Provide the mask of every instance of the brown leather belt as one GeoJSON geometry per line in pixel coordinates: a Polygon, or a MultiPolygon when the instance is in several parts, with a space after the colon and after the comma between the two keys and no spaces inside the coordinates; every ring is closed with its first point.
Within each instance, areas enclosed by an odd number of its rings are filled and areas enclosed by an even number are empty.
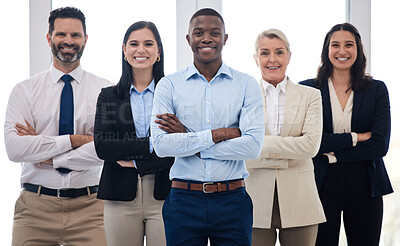
{"type": "Polygon", "coordinates": [[[173,180],[172,182],[172,186],[170,187],[181,189],[183,189],[195,191],[201,191],[205,193],[211,193],[228,191],[232,191],[242,187],[245,187],[245,183],[244,180],[231,181],[217,182],[194,183],[193,182],[181,181],[173,180]]]}

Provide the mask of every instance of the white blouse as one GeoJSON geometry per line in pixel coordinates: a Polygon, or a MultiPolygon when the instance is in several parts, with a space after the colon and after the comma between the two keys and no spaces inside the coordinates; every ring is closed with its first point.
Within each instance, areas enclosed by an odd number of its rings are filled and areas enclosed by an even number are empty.
{"type": "Polygon", "coordinates": [[[283,120],[285,112],[285,98],[287,82],[287,76],[275,87],[271,84],[264,80],[262,82],[265,92],[267,112],[267,125],[272,135],[276,136],[280,136],[283,123],[283,120]]]}
{"type": "MultiPolygon", "coordinates": [[[[329,92],[331,105],[333,133],[351,133],[353,142],[353,146],[355,146],[357,142],[357,134],[351,131],[351,123],[353,103],[354,92],[352,90],[351,92],[344,109],[342,110],[341,106],[334,87],[331,78],[329,78],[328,81],[329,92]]],[[[329,159],[329,163],[336,163],[337,160],[333,152],[327,153],[329,159]]]]}

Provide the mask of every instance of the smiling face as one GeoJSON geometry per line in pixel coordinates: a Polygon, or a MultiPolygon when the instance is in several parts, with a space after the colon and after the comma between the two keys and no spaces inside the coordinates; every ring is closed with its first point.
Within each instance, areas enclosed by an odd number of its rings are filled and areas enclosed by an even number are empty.
{"type": "Polygon", "coordinates": [[[290,59],[290,55],[283,41],[278,38],[261,37],[258,44],[257,52],[254,56],[257,65],[260,69],[263,79],[269,83],[275,86],[282,81],[285,77],[286,69],[289,63],[290,59]]]}
{"type": "Polygon", "coordinates": [[[62,67],[78,67],[80,58],[82,56],[85,46],[87,40],[87,36],[85,36],[82,23],[79,19],[71,18],[57,18],[54,22],[54,29],[51,35],[47,33],[47,39],[52,51],[54,59],[53,60],[54,65],[59,69],[62,70],[62,67]]]}
{"type": "Polygon", "coordinates": [[[208,15],[198,16],[192,20],[190,24],[189,33],[186,37],[189,45],[190,45],[194,55],[194,65],[202,65],[215,64],[219,66],[222,62],[222,58],[221,54],[223,47],[225,44],[228,36],[225,34],[225,30],[224,25],[221,19],[216,16],[208,15]]]}
{"type": "Polygon", "coordinates": [[[332,63],[333,69],[344,70],[350,70],[357,58],[357,45],[353,34],[348,31],[341,30],[333,33],[330,40],[329,47],[329,54],[328,54],[330,62],[332,63]]]}
{"type": "Polygon", "coordinates": [[[123,44],[123,50],[128,63],[132,66],[133,71],[138,70],[152,70],[153,66],[157,59],[160,55],[159,49],[154,35],[151,30],[147,28],[136,30],[130,34],[126,44],[123,44]]]}

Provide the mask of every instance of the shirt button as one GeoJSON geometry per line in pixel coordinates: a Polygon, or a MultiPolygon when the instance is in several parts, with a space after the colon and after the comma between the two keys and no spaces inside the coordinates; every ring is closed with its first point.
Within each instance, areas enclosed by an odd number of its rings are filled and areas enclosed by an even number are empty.
{"type": "Polygon", "coordinates": [[[208,142],[204,142],[204,143],[206,146],[208,142]]]}
{"type": "Polygon", "coordinates": [[[208,104],[210,104],[210,102],[208,101],[205,102],[208,104]]]}
{"type": "Polygon", "coordinates": [[[207,84],[208,87],[210,87],[210,84],[207,84]]]}
{"type": "Polygon", "coordinates": [[[187,151],[187,149],[184,149],[184,151],[187,151]]]}
{"type": "Polygon", "coordinates": [[[211,120],[207,120],[208,124],[210,121],[211,120]]]}
{"type": "Polygon", "coordinates": [[[207,174],[208,175],[211,173],[208,171],[207,174]]]}

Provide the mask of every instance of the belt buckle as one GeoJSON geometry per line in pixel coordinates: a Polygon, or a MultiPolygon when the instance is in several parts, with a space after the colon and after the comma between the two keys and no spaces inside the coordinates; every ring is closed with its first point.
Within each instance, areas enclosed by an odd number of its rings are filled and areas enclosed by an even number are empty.
{"type": "Polygon", "coordinates": [[[57,197],[61,199],[66,199],[69,197],[64,197],[60,196],[60,192],[63,190],[67,190],[65,189],[57,189],[57,197]]]}
{"type": "Polygon", "coordinates": [[[213,185],[213,182],[207,182],[202,184],[203,189],[203,193],[207,193],[206,194],[210,193],[214,193],[214,191],[206,191],[206,185],[213,185]]]}

